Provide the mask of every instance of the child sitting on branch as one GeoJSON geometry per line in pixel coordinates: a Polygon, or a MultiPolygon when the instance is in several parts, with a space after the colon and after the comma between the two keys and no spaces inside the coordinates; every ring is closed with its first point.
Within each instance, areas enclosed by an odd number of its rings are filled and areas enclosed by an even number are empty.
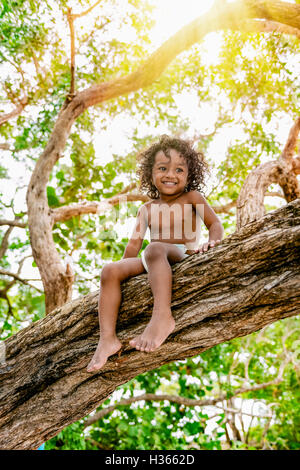
{"type": "Polygon", "coordinates": [[[129,344],[138,350],[149,353],[160,347],[176,326],[171,310],[172,274],[171,266],[176,263],[195,253],[202,253],[220,243],[223,236],[223,227],[220,221],[201,193],[207,168],[203,155],[193,149],[189,142],[181,139],[162,136],[160,140],[141,153],[138,173],[140,177],[140,189],[146,191],[151,200],[139,208],[134,229],[121,260],[105,265],[101,272],[99,306],[100,339],[94,355],[87,368],[88,373],[97,371],[103,367],[109,357],[121,350],[122,345],[116,334],[116,323],[121,300],[121,282],[131,277],[147,272],[154,300],[152,317],[142,334],[132,339],[129,344]],[[209,230],[209,241],[199,246],[201,220],[209,230]],[[138,257],[148,226],[150,230],[150,242],[139,258],[138,257]]]}

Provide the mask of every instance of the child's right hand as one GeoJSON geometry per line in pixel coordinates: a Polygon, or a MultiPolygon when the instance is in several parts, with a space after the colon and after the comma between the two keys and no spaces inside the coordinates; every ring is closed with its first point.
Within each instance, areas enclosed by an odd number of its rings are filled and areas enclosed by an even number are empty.
{"type": "Polygon", "coordinates": [[[214,248],[215,246],[221,242],[221,240],[217,239],[219,240],[211,240],[201,245],[195,252],[198,253],[198,252],[203,253],[210,249],[210,248],[214,248]]]}

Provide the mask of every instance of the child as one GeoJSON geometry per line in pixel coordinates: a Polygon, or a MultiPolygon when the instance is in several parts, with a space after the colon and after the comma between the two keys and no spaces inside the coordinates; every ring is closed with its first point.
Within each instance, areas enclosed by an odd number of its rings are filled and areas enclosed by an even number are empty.
{"type": "Polygon", "coordinates": [[[183,260],[186,256],[199,252],[203,253],[220,242],[223,235],[223,228],[221,222],[199,191],[203,185],[204,175],[207,168],[202,154],[193,150],[189,143],[181,139],[162,136],[159,141],[141,154],[139,173],[141,190],[146,190],[151,200],[140,207],[137,214],[136,224],[131,237],[126,247],[122,260],[105,265],[101,274],[101,290],[99,300],[100,339],[95,353],[87,368],[88,373],[102,369],[109,356],[116,354],[121,348],[121,343],[117,337],[115,329],[121,298],[120,283],[126,279],[147,272],[154,300],[152,318],[143,333],[130,341],[130,345],[140,351],[151,352],[158,348],[175,328],[175,322],[171,310],[172,271],[170,266],[183,260]],[[209,230],[209,241],[199,248],[199,214],[209,230]],[[150,229],[151,241],[142,254],[142,258],[137,258],[148,226],[150,229]]]}

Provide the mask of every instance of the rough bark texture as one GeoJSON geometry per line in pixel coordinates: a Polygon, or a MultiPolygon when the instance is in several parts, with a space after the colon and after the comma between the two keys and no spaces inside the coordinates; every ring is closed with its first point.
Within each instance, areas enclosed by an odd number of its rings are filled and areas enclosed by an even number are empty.
{"type": "Polygon", "coordinates": [[[242,30],[246,28],[247,32],[252,23],[255,32],[262,27],[261,19],[273,22],[273,27],[268,23],[271,30],[278,31],[278,23],[287,28],[285,32],[295,34],[295,30],[300,30],[300,5],[280,1],[254,0],[246,0],[232,3],[219,3],[206,14],[198,18],[172,36],[160,47],[134,72],[126,76],[118,78],[109,82],[97,84],[68,97],[59,115],[49,141],[34,170],[27,192],[28,220],[32,250],[35,261],[39,269],[45,292],[47,313],[71,300],[73,279],[72,274],[63,264],[53,242],[52,235],[53,218],[47,202],[46,187],[52,170],[56,162],[61,156],[74,121],[89,107],[148,86],[157,80],[174,58],[200,40],[209,32],[224,29],[242,30]],[[250,20],[247,25],[244,20],[250,20]]]}
{"type": "Polygon", "coordinates": [[[109,359],[103,370],[95,374],[88,374],[85,368],[95,349],[99,336],[97,314],[98,291],[69,303],[28,327],[6,341],[6,366],[0,369],[0,449],[33,449],[56,434],[66,426],[91,412],[113,392],[115,388],[141,373],[178,359],[194,356],[218,344],[236,337],[247,335],[277,320],[298,314],[300,303],[300,199],[250,224],[226,239],[215,249],[203,255],[194,255],[173,267],[174,277],[172,299],[172,309],[176,322],[175,330],[161,347],[150,355],[130,348],[128,340],[143,330],[151,315],[152,297],[146,274],[135,277],[122,284],[122,302],[118,323],[118,335],[126,347],[120,359],[114,356],[109,359]]]}

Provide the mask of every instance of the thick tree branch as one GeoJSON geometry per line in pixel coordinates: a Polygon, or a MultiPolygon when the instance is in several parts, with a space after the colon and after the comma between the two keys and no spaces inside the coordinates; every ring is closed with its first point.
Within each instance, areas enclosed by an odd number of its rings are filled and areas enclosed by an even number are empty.
{"type": "Polygon", "coordinates": [[[6,340],[6,367],[0,371],[0,448],[28,449],[36,447],[58,433],[65,426],[87,415],[105,400],[117,387],[139,374],[169,362],[197,355],[215,345],[239,336],[250,334],[277,320],[298,314],[300,303],[300,199],[244,227],[206,254],[196,254],[173,266],[172,310],[176,321],[175,330],[159,349],[150,354],[144,353],[131,348],[128,341],[142,331],[150,318],[153,301],[147,275],[136,276],[122,284],[122,302],[117,325],[117,333],[125,348],[120,359],[113,355],[99,373],[87,374],[86,367],[96,347],[99,336],[97,308],[98,302],[98,291],[67,304],[6,340]]]}
{"type": "Polygon", "coordinates": [[[300,197],[300,186],[297,178],[298,170],[298,157],[293,159],[292,156],[295,151],[295,147],[297,142],[298,134],[300,130],[300,116],[295,122],[291,129],[286,143],[282,153],[278,160],[276,160],[262,164],[257,167],[248,175],[240,192],[237,202],[237,227],[238,229],[246,224],[258,219],[265,214],[264,199],[267,194],[267,190],[271,183],[275,183],[279,184],[283,191],[287,203],[300,197]]]}

